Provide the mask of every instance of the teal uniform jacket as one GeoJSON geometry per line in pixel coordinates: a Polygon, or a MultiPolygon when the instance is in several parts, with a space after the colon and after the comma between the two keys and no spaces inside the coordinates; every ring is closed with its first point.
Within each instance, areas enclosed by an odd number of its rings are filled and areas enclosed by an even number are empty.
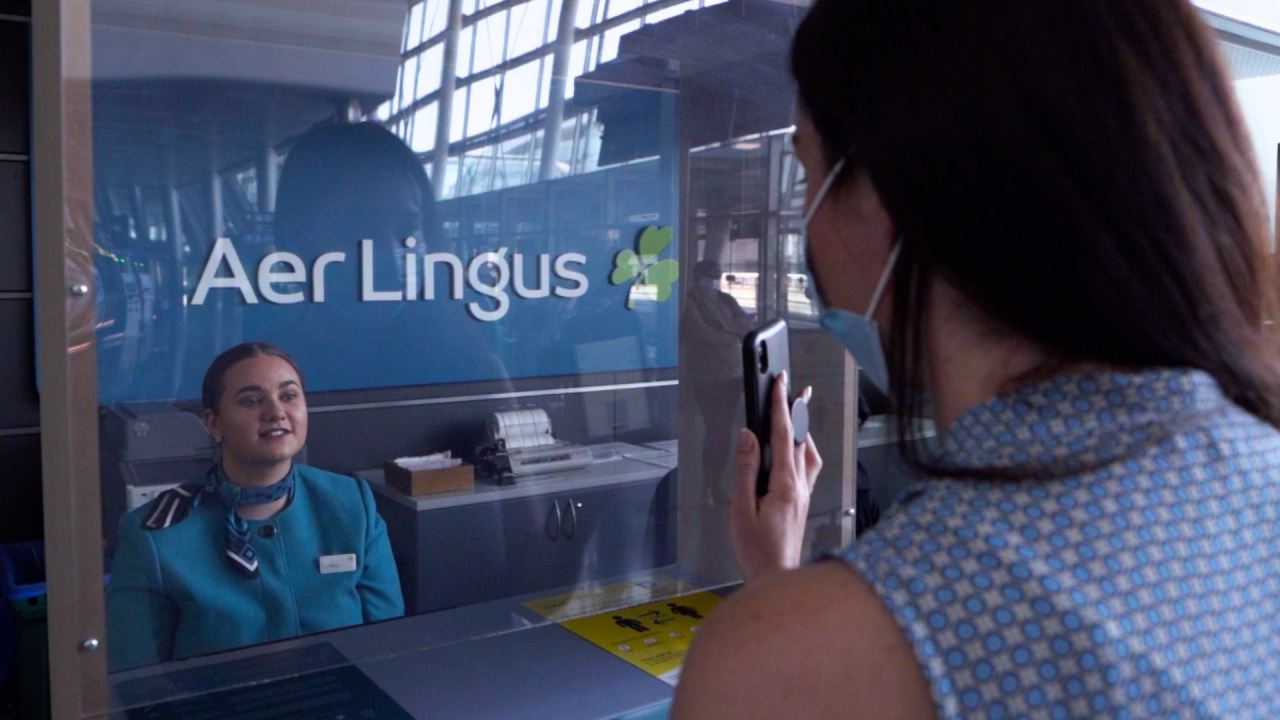
{"type": "Polygon", "coordinates": [[[228,508],[214,496],[204,495],[188,516],[152,530],[143,526],[158,503],[178,500],[173,489],[121,518],[118,549],[112,565],[108,599],[108,647],[112,671],[401,616],[405,607],[385,524],[376,511],[371,492],[365,481],[297,464],[293,498],[281,512],[266,520],[247,520],[260,568],[257,577],[249,577],[225,555],[228,508]],[[333,556],[355,555],[353,564],[333,556]],[[327,572],[321,572],[321,557],[326,558],[327,572]]]}

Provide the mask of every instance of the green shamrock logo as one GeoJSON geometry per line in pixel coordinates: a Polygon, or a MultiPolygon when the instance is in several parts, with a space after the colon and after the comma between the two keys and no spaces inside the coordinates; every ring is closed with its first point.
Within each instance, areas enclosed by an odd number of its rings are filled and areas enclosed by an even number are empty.
{"type": "Polygon", "coordinates": [[[611,284],[618,285],[638,279],[632,286],[628,294],[627,307],[633,309],[637,303],[648,301],[664,302],[670,297],[672,285],[677,281],[679,274],[679,262],[674,259],[661,259],[657,257],[671,242],[674,229],[670,226],[650,226],[643,229],[638,237],[637,244],[638,253],[630,249],[623,249],[615,256],[614,267],[610,277],[611,284]]]}

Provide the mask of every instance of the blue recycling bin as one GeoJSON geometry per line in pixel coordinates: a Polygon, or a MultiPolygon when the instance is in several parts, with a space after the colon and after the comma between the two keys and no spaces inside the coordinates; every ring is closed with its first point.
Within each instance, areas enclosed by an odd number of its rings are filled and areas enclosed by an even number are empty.
{"type": "Polygon", "coordinates": [[[43,541],[0,545],[0,616],[0,687],[12,674],[17,693],[17,717],[21,719],[49,717],[46,585],[43,541]]]}

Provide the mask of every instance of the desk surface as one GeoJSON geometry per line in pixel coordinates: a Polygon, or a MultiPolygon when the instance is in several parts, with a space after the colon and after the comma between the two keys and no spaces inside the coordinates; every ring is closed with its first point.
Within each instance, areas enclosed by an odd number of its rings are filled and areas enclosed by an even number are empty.
{"type": "Polygon", "coordinates": [[[594,460],[591,466],[577,470],[520,477],[512,485],[497,485],[479,482],[471,489],[418,496],[407,495],[385,484],[383,469],[360,470],[356,474],[369,482],[375,493],[397,503],[418,511],[423,511],[542,495],[565,491],[588,489],[661,477],[668,470],[674,467],[674,455],[660,449],[644,447],[618,442],[590,446],[594,460]]]}
{"type": "MultiPolygon", "coordinates": [[[[584,718],[612,718],[668,703],[674,688],[556,624],[549,623],[522,605],[525,601],[553,594],[542,593],[293,639],[267,645],[112,674],[111,683],[119,701],[127,698],[131,707],[221,690],[236,667],[272,665],[271,676],[281,678],[350,662],[414,717],[584,718]]],[[[663,571],[674,575],[674,567],[663,571]]]]}
{"type": "MultiPolygon", "coordinates": [[[[326,668],[300,667],[294,672],[288,664],[308,655],[324,655],[324,644],[261,652],[257,659],[274,665],[273,676],[286,680],[349,666],[361,671],[375,687],[415,718],[460,718],[487,717],[519,719],[563,718],[567,720],[614,718],[670,702],[673,687],[634,667],[558,625],[547,625],[441,646],[347,663],[343,659],[326,668]]],[[[236,664],[225,661],[200,667],[208,681],[207,693],[222,693],[224,672],[236,664]]],[[[166,693],[164,702],[177,701],[188,708],[201,708],[201,688],[190,686],[190,673],[180,695],[166,693]]],[[[145,686],[135,680],[130,695],[135,702],[146,697],[145,686]]],[[[285,704],[274,707],[278,717],[287,717],[291,709],[285,704]]],[[[157,676],[157,686],[178,690],[157,676]]],[[[259,682],[238,686],[270,689],[259,682]]]]}

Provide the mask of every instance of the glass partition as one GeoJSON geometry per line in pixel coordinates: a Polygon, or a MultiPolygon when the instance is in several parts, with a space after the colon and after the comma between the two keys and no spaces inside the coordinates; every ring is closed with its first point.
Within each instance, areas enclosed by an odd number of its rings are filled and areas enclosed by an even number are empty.
{"type": "MultiPolygon", "coordinates": [[[[425,712],[410,679],[464,643],[601,617],[630,629],[622,609],[658,600],[677,615],[739,581],[728,533],[732,453],[743,418],[741,337],[773,317],[790,320],[794,387],[814,386],[810,425],[825,462],[811,505],[806,553],[812,557],[846,544],[875,519],[858,510],[887,505],[912,478],[894,458],[884,397],[860,397],[857,368],[838,344],[819,330],[806,288],[801,227],[806,181],[789,143],[795,105],[785,55],[804,6],[775,0],[465,0],[224,3],[210,0],[92,0],[92,196],[91,289],[98,429],[111,709],[161,707],[177,713],[280,678],[310,678],[288,691],[305,695],[358,686],[378,716],[425,712]]],[[[1247,114],[1274,187],[1275,149],[1271,73],[1238,77],[1247,114]]],[[[678,651],[689,638],[641,633],[678,651]]]]}
{"type": "Polygon", "coordinates": [[[765,319],[792,317],[796,380],[817,386],[813,426],[829,458],[823,488],[812,503],[811,551],[831,550],[853,538],[855,375],[851,360],[812,326],[798,242],[803,185],[788,144],[793,110],[784,54],[802,7],[774,2],[563,0],[291,3],[133,2],[93,0],[94,269],[103,529],[110,574],[106,602],[113,707],[128,708],[215,698],[266,679],[347,671],[355,662],[379,688],[378,663],[418,663],[439,647],[590,616],[731,585],[740,577],[728,543],[730,456],[743,415],[740,337],[765,319]],[[715,55],[704,49],[707,32],[726,40],[715,55]]]}

